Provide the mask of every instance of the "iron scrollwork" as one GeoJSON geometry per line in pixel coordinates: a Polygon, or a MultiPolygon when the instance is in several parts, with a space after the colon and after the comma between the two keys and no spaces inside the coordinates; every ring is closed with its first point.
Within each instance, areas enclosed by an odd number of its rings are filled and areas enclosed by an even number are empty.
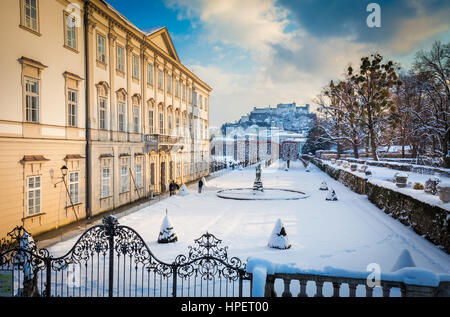
{"type": "MultiPolygon", "coordinates": [[[[87,273],[93,274],[92,266],[96,261],[103,260],[102,282],[103,289],[108,282],[109,296],[113,296],[114,280],[115,268],[127,259],[127,268],[122,263],[123,272],[133,270],[137,274],[138,267],[142,268],[139,272],[146,271],[166,280],[173,279],[173,296],[176,296],[177,278],[182,278],[199,277],[205,281],[210,281],[215,278],[233,281],[248,279],[245,269],[246,265],[237,257],[228,258],[228,247],[221,247],[222,240],[216,238],[213,234],[207,233],[195,240],[195,246],[189,246],[189,251],[187,255],[178,255],[172,263],[167,263],[160,260],[153,254],[143,239],[134,229],[119,224],[115,216],[104,217],[101,225],[97,225],[87,230],[81,235],[73,246],[64,256],[54,257],[45,249],[38,249],[35,242],[23,227],[17,227],[8,234],[8,239],[0,239],[0,268],[10,267],[24,272],[23,286],[34,278],[34,286],[38,272],[45,272],[44,281],[45,289],[40,290],[43,296],[65,296],[56,290],[52,291],[52,282],[54,277],[62,291],[62,277],[70,275],[69,265],[83,265],[87,270],[89,261],[91,271],[86,271],[84,277],[87,278],[87,273]],[[120,263],[114,264],[114,258],[119,260],[124,259],[120,263]]],[[[31,295],[22,293],[22,297],[31,295]]]]}
{"type": "Polygon", "coordinates": [[[173,265],[177,266],[177,272],[179,277],[182,278],[190,277],[194,274],[198,274],[205,280],[209,280],[210,281],[217,276],[231,281],[235,281],[246,276],[245,269],[246,267],[239,258],[235,257],[228,259],[227,247],[220,247],[222,240],[218,239],[214,235],[207,232],[199,238],[193,241],[198,245],[194,246],[189,246],[189,251],[188,256],[182,255],[177,256],[173,265]]]}

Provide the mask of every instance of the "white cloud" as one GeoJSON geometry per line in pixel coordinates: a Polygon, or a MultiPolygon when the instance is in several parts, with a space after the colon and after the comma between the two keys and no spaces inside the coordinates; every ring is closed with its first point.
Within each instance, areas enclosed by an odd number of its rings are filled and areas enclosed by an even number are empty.
{"type": "Polygon", "coordinates": [[[402,54],[407,53],[418,46],[426,39],[434,36],[442,32],[448,31],[450,27],[450,23],[448,18],[450,15],[450,10],[445,10],[432,15],[427,15],[421,10],[418,11],[422,13],[417,17],[401,21],[395,35],[387,46],[389,50],[396,54],[402,54]]]}
{"type": "Polygon", "coordinates": [[[268,44],[273,43],[288,42],[290,36],[283,31],[287,22],[286,17],[287,12],[284,10],[275,6],[273,0],[248,0],[244,1],[238,0],[165,0],[170,7],[182,9],[184,12],[184,17],[193,20],[199,19],[202,24],[205,31],[205,37],[212,42],[220,41],[226,44],[231,44],[246,48],[250,50],[257,50],[264,49],[268,44]]]}
{"type": "Polygon", "coordinates": [[[235,56],[237,61],[239,56],[250,55],[255,64],[254,70],[249,66],[246,73],[241,69],[230,69],[220,63],[220,58],[215,59],[219,64],[205,65],[198,61],[189,67],[214,89],[211,98],[211,125],[217,125],[236,120],[255,106],[264,106],[295,101],[299,104],[311,103],[324,85],[334,78],[341,77],[349,63],[358,64],[360,57],[376,50],[372,45],[357,43],[350,37],[321,38],[312,36],[300,28],[290,31],[285,30],[289,21],[285,10],[276,6],[274,0],[229,0],[225,1],[199,0],[166,0],[167,5],[182,11],[184,17],[201,24],[201,35],[211,43],[212,51],[216,50],[217,45],[224,46],[229,45],[246,53],[235,56]]]}

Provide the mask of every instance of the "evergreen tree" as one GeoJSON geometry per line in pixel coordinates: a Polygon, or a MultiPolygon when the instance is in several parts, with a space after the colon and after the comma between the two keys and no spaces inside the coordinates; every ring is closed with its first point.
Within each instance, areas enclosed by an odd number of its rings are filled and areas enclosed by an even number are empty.
{"type": "Polygon", "coordinates": [[[383,57],[379,54],[373,54],[369,57],[362,57],[359,72],[355,73],[352,67],[347,68],[347,75],[349,79],[349,83],[356,95],[356,100],[361,112],[361,123],[367,134],[372,156],[374,160],[378,160],[378,155],[377,150],[384,137],[389,136],[389,128],[393,126],[398,119],[397,114],[397,108],[392,98],[392,90],[402,84],[397,74],[399,67],[391,61],[383,63],[383,57]]]}

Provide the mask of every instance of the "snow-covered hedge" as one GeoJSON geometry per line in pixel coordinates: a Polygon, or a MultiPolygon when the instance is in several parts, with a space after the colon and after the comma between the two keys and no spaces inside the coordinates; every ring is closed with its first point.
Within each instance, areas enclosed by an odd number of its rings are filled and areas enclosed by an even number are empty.
{"type": "Polygon", "coordinates": [[[343,169],[339,167],[334,167],[318,159],[310,156],[306,158],[332,177],[341,182],[352,190],[358,193],[367,195],[370,201],[385,212],[401,222],[405,225],[410,227],[416,232],[435,244],[443,248],[450,254],[450,214],[447,210],[433,203],[428,197],[430,195],[422,195],[425,197],[413,197],[409,191],[396,187],[396,184],[373,178],[368,178],[362,174],[343,169]]]}
{"type": "Polygon", "coordinates": [[[411,172],[430,175],[438,174],[446,177],[450,177],[450,169],[443,168],[430,166],[418,165],[407,163],[396,162],[386,161],[378,161],[359,159],[349,158],[345,158],[347,161],[361,164],[365,164],[373,166],[385,167],[396,170],[403,171],[411,172]]]}

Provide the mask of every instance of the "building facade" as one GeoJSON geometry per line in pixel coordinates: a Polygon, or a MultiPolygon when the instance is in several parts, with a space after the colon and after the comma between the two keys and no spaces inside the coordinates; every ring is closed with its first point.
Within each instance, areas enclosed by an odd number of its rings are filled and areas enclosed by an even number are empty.
{"type": "Polygon", "coordinates": [[[150,195],[164,191],[170,180],[182,183],[194,180],[208,174],[209,155],[209,95],[212,89],[181,63],[166,28],[157,28],[148,32],[140,31],[105,1],[27,0],[0,1],[0,10],[2,31],[0,35],[4,48],[0,62],[3,68],[0,114],[0,176],[3,181],[0,185],[1,238],[16,225],[24,225],[33,235],[50,230],[85,217],[101,213],[150,195]]]}
{"type": "Polygon", "coordinates": [[[211,141],[211,160],[216,164],[220,163],[233,164],[237,163],[246,165],[250,164],[254,164],[261,161],[272,162],[279,158],[279,135],[280,131],[276,129],[271,129],[261,128],[255,125],[245,129],[240,127],[236,128],[228,128],[224,134],[218,134],[213,137],[211,141]]]}

